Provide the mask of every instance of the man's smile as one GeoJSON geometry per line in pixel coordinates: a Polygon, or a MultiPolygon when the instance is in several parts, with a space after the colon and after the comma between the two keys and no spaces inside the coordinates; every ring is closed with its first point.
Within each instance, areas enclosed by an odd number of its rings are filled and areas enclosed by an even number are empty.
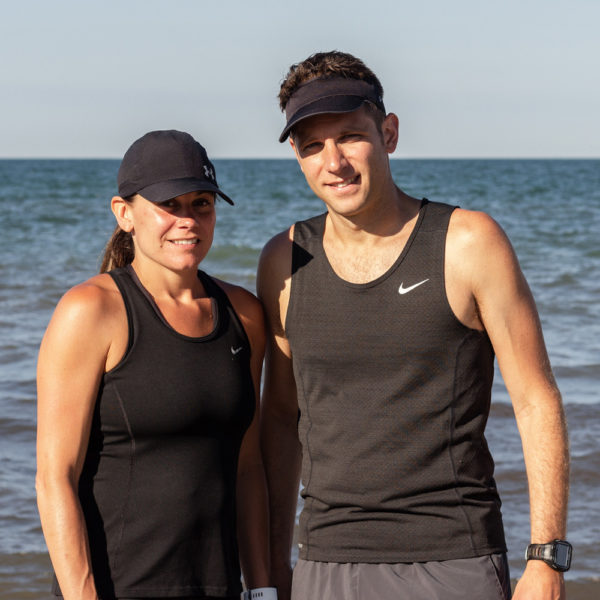
{"type": "Polygon", "coordinates": [[[356,175],[352,177],[345,179],[344,180],[340,182],[336,182],[327,184],[328,186],[333,187],[338,189],[342,189],[350,185],[359,183],[360,175],[356,175]]]}

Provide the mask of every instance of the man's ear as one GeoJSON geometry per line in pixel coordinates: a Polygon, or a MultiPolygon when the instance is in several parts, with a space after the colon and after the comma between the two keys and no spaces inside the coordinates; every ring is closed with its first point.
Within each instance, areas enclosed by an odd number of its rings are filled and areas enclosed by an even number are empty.
{"type": "Polygon", "coordinates": [[[123,231],[130,232],[133,230],[133,223],[131,219],[130,210],[131,210],[130,203],[119,196],[114,196],[111,200],[111,209],[116,219],[119,226],[123,231]]]}
{"type": "Polygon", "coordinates": [[[381,126],[384,145],[388,153],[390,154],[394,152],[398,143],[399,133],[399,121],[397,116],[393,113],[389,113],[383,121],[381,126]]]}
{"type": "Polygon", "coordinates": [[[289,139],[289,142],[295,154],[297,160],[301,169],[301,171],[303,171],[302,166],[299,155],[298,150],[293,139],[293,137],[290,133],[289,139]]]}

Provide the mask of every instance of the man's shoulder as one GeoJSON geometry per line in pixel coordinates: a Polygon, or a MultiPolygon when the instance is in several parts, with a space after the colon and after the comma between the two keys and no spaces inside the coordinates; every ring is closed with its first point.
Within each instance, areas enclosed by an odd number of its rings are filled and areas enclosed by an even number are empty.
{"type": "Polygon", "coordinates": [[[504,265],[517,265],[516,257],[509,239],[499,224],[489,214],[479,211],[457,209],[452,214],[449,225],[446,246],[446,266],[448,275],[458,273],[469,282],[470,287],[474,289],[480,284],[476,282],[486,281],[492,273],[500,273],[499,268],[504,265]]]}
{"type": "Polygon", "coordinates": [[[284,254],[286,250],[291,247],[293,240],[295,225],[291,225],[289,228],[280,232],[271,238],[264,246],[260,258],[260,264],[265,260],[271,260],[281,256],[282,251],[284,254]]]}
{"type": "Polygon", "coordinates": [[[265,245],[260,255],[257,274],[257,291],[260,299],[265,303],[265,297],[275,293],[286,285],[284,283],[291,275],[292,250],[294,231],[294,224],[289,228],[281,232],[270,239],[265,245]]]}
{"type": "Polygon", "coordinates": [[[465,209],[457,208],[453,211],[451,218],[448,231],[449,241],[463,244],[476,246],[498,240],[498,238],[507,239],[505,233],[497,222],[489,215],[485,212],[465,209]]]}

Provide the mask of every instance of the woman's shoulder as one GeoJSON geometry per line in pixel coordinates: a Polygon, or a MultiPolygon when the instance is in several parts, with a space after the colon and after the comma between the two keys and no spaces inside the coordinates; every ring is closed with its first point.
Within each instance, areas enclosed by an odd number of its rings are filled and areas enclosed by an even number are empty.
{"type": "Polygon", "coordinates": [[[236,312],[257,318],[262,317],[262,306],[257,297],[244,287],[221,280],[213,277],[213,281],[225,292],[229,300],[233,306],[236,312]]]}
{"type": "Polygon", "coordinates": [[[87,280],[72,287],[64,294],[59,303],[71,308],[83,310],[87,309],[92,310],[99,305],[106,306],[118,298],[120,294],[114,281],[108,273],[96,275],[87,280]]]}
{"type": "Polygon", "coordinates": [[[49,361],[53,363],[62,360],[67,364],[73,364],[84,355],[90,364],[104,364],[115,340],[125,338],[127,332],[125,307],[117,287],[109,275],[103,274],[93,277],[67,291],[58,303],[42,341],[41,354],[44,364],[49,361]]]}
{"type": "Polygon", "coordinates": [[[124,307],[120,293],[112,277],[106,273],[94,276],[68,290],[59,301],[52,320],[63,320],[81,326],[86,324],[90,327],[97,326],[104,326],[109,320],[113,319],[115,313],[121,313],[124,307]]]}

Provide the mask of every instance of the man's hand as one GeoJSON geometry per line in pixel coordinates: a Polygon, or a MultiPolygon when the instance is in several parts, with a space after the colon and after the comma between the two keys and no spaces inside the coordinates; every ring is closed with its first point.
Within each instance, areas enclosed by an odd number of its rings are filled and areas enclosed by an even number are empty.
{"type": "Polygon", "coordinates": [[[538,560],[529,560],[524,572],[515,589],[513,600],[566,600],[566,595],[563,574],[554,570],[542,561],[538,560]]]}

